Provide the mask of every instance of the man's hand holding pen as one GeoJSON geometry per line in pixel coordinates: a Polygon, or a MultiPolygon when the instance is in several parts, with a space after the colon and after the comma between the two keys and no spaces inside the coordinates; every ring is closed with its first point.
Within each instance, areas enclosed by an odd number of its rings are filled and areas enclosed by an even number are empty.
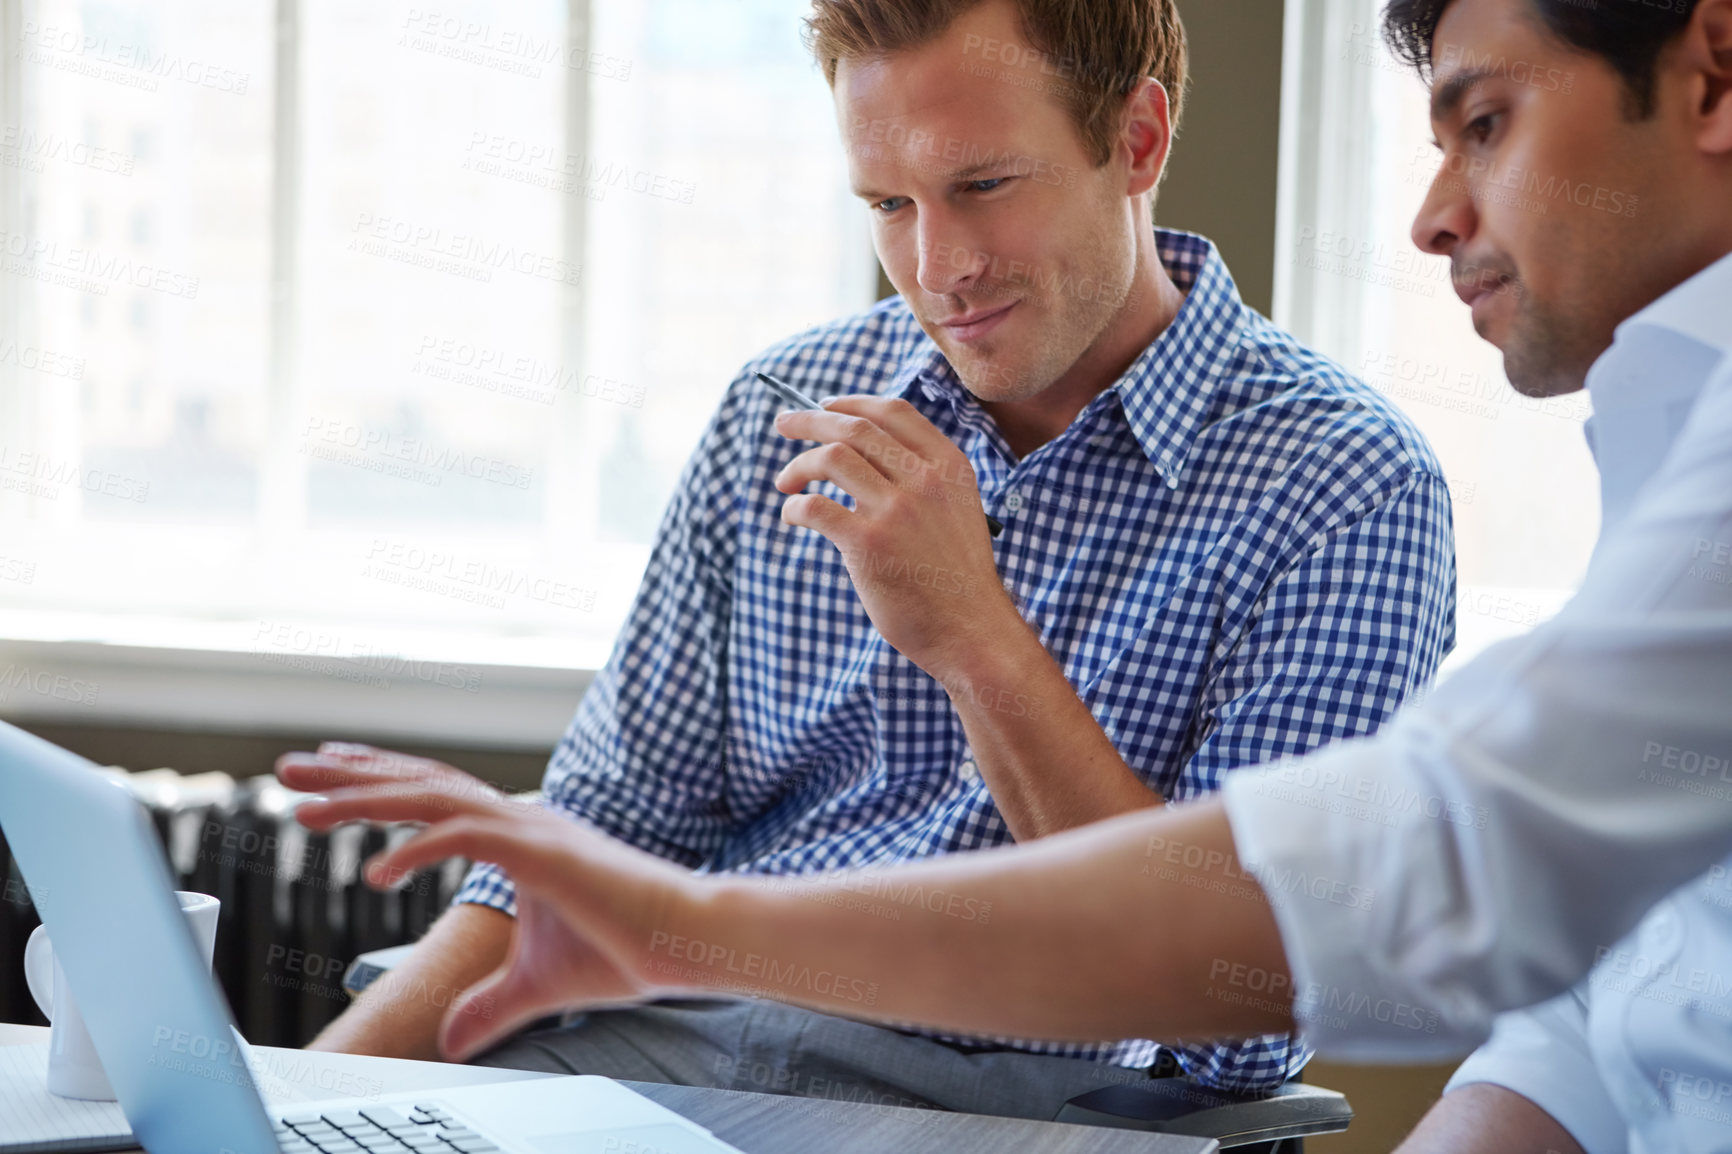
{"type": "Polygon", "coordinates": [[[777,477],[778,490],[792,495],[781,511],[784,523],[817,531],[838,547],[869,616],[890,644],[937,679],[968,675],[973,660],[1022,622],[1000,581],[976,476],[964,453],[905,400],[872,396],[850,396],[830,400],[820,412],[782,412],[775,429],[786,438],[820,443],[792,460],[777,477]],[[853,498],[853,510],[821,494],[802,492],[815,482],[829,482],[853,498]]]}

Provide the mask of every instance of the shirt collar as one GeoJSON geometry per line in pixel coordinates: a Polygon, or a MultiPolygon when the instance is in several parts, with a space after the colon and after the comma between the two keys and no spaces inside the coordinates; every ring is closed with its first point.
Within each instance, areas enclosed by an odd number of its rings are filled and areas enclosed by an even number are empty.
{"type": "Polygon", "coordinates": [[[1732,258],[1731,254],[1690,278],[1618,325],[1613,345],[1591,367],[1586,383],[1595,409],[1586,431],[1601,474],[1603,535],[1624,519],[1644,485],[1662,465],[1717,366],[1732,353],[1732,258]]]}
{"type": "Polygon", "coordinates": [[[1144,452],[1170,487],[1176,488],[1199,433],[1210,423],[1219,393],[1234,375],[1247,312],[1232,278],[1212,243],[1194,234],[1157,229],[1159,256],[1176,286],[1187,295],[1176,317],[1113,387],[1130,426],[1144,452]]]}
{"type": "MultiPolygon", "coordinates": [[[[1118,404],[1141,449],[1171,487],[1176,487],[1198,435],[1209,422],[1219,390],[1230,378],[1247,313],[1231,275],[1212,242],[1198,235],[1172,230],[1156,229],[1158,254],[1171,279],[1187,297],[1174,320],[1117,381],[1084,409],[1080,421],[1106,405],[1118,404]]],[[[933,400],[972,401],[936,345],[922,333],[884,393],[905,398],[922,387],[933,400]]]]}
{"type": "Polygon", "coordinates": [[[1685,281],[1618,325],[1613,344],[1590,369],[1587,385],[1597,413],[1656,406],[1680,399],[1694,399],[1706,382],[1706,378],[1683,380],[1650,371],[1636,372],[1645,354],[1661,344],[1692,342],[1722,357],[1732,353],[1732,321],[1727,304],[1732,301],[1732,255],[1728,255],[1685,281]]]}

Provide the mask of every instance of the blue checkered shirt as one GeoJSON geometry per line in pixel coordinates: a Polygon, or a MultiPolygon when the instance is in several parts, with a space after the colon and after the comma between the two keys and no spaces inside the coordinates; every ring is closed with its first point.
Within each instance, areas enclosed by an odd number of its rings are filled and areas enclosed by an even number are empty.
{"type": "MultiPolygon", "coordinates": [[[[1131,769],[1169,800],[1213,793],[1227,772],[1372,731],[1429,678],[1453,644],[1455,576],[1449,493],[1424,438],[1379,395],[1245,306],[1213,246],[1198,236],[1161,231],[1160,256],[1187,299],[1174,323],[1057,438],[1019,461],[899,298],[792,339],[751,362],[734,382],[682,476],[622,635],[550,761],[543,799],[646,851],[704,871],[788,875],[901,862],[1004,844],[1013,838],[970,760],[966,737],[943,687],[883,641],[860,604],[838,550],[818,534],[782,525],[774,475],[800,450],[771,429],[781,404],[749,374],[766,370],[815,395],[875,393],[906,398],[968,454],[989,510],[1008,526],[995,546],[1002,579],[1131,769]]],[[[1187,1073],[1215,1086],[1261,1089],[1295,1074],[1309,1055],[1287,1034],[1228,1044],[1170,1046],[1187,1073]]],[[[1056,1044],[1005,1039],[950,1039],[1146,1068],[1159,1056],[1156,1041],[1056,1044]]],[[[493,866],[477,865],[456,899],[515,912],[511,883],[493,866]]]]}

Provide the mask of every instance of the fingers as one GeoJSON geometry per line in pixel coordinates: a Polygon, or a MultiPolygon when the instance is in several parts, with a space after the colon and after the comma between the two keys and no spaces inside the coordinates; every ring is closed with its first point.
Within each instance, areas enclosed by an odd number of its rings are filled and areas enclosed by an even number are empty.
{"type": "Polygon", "coordinates": [[[785,437],[849,447],[881,477],[893,481],[923,468],[920,456],[869,418],[828,410],[815,412],[799,411],[781,413],[776,420],[776,431],[785,437]]]}
{"type": "Polygon", "coordinates": [[[370,886],[385,888],[427,866],[455,856],[491,863],[506,871],[523,895],[533,895],[572,924],[581,924],[598,949],[620,951],[622,958],[641,946],[629,924],[678,894],[691,881],[690,872],[565,818],[539,810],[532,815],[464,814],[422,830],[401,844],[375,855],[364,867],[363,876],[370,886]]]}
{"type": "Polygon", "coordinates": [[[823,481],[831,482],[863,504],[874,503],[885,495],[894,492],[894,486],[881,470],[874,467],[851,446],[843,443],[832,443],[802,453],[782,469],[774,481],[780,491],[790,494],[798,493],[812,483],[823,481]]]}
{"type": "Polygon", "coordinates": [[[442,774],[467,776],[432,760],[358,746],[326,743],[316,753],[294,752],[282,755],[276,762],[277,777],[285,786],[299,791],[318,792],[350,785],[407,780],[420,781],[432,779],[442,774]]]}
{"type": "MultiPolygon", "coordinates": [[[[459,856],[495,864],[509,873],[521,889],[547,888],[557,870],[557,847],[535,831],[533,819],[515,819],[496,814],[466,813],[428,827],[399,845],[372,857],[363,870],[368,884],[384,888],[423,867],[459,856]]],[[[575,825],[544,814],[539,816],[577,829],[575,825]]]]}
{"type": "Polygon", "coordinates": [[[460,788],[431,787],[415,782],[396,782],[387,784],[334,790],[321,797],[304,801],[295,810],[295,818],[310,829],[323,830],[351,821],[391,822],[408,821],[431,823],[442,822],[460,814],[491,815],[508,819],[542,811],[539,807],[505,799],[485,787],[480,791],[467,791],[460,788]]]}
{"type": "Polygon", "coordinates": [[[569,1007],[533,996],[523,983],[512,981],[513,976],[505,966],[484,979],[454,1001],[441,1023],[437,1043],[440,1054],[449,1062],[463,1062],[513,1034],[522,1027],[550,1012],[569,1007]]]}
{"type": "Polygon", "coordinates": [[[319,746],[318,756],[327,762],[344,765],[354,769],[393,777],[420,780],[444,774],[456,774],[462,772],[442,763],[431,759],[356,743],[324,742],[319,746]]]}
{"type": "Polygon", "coordinates": [[[829,498],[816,494],[804,494],[792,497],[782,506],[781,519],[787,525],[812,529],[840,546],[847,534],[854,514],[829,498]]]}
{"type": "Polygon", "coordinates": [[[825,402],[826,411],[865,418],[883,430],[892,438],[925,460],[937,461],[948,453],[961,453],[960,449],[940,430],[909,402],[901,398],[866,395],[852,395],[832,398],[825,402]]]}

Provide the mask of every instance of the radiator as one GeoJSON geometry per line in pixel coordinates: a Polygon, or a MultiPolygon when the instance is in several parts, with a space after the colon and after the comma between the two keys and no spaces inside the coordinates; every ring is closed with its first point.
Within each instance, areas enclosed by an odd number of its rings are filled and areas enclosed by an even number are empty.
{"type": "MultiPolygon", "coordinates": [[[[346,826],[325,834],[311,833],[292,819],[298,795],[267,775],[238,782],[223,774],[185,776],[168,769],[132,774],[110,769],[144,804],[162,841],[179,889],[214,895],[222,902],[212,967],[243,1035],[253,1044],[300,1048],[343,1010],[349,998],[342,988],[343,971],[357,954],[417,940],[451,901],[468,867],[456,859],[415,875],[401,890],[380,894],[359,881],[359,864],[374,853],[413,834],[415,825],[346,826]]],[[[22,960],[25,941],[39,922],[25,882],[0,835],[0,861],[5,864],[0,913],[0,1021],[45,1025],[25,985],[22,960]]]]}

